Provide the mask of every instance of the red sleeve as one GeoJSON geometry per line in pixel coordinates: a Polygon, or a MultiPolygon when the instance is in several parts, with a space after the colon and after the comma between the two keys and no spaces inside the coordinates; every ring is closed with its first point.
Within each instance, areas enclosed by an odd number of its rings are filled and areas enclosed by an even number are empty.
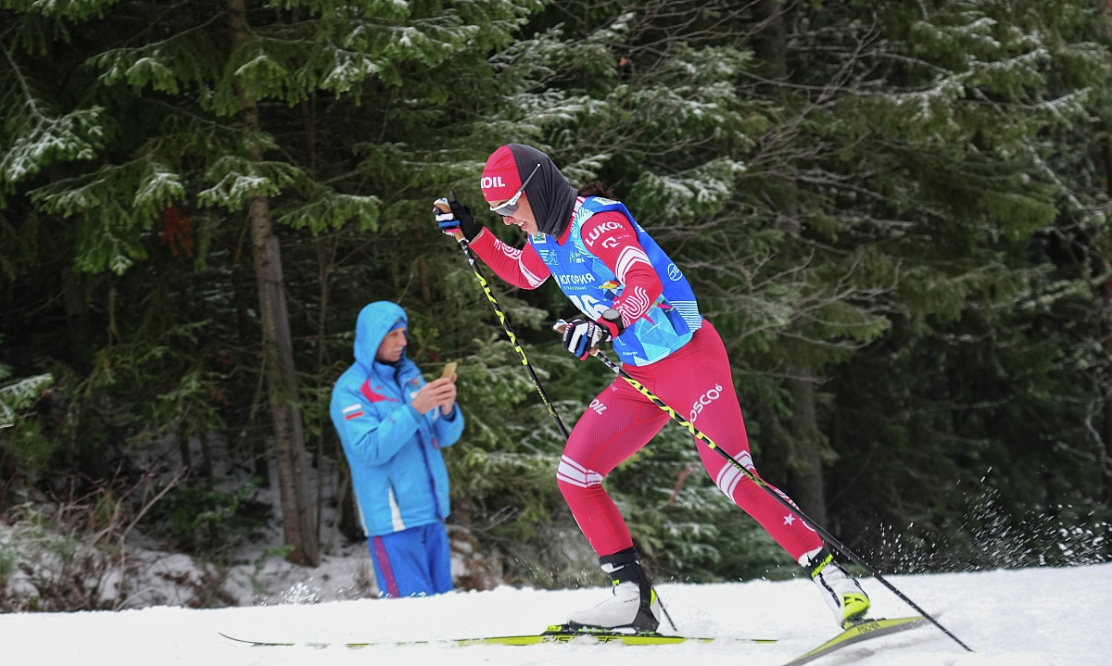
{"type": "Polygon", "coordinates": [[[485,228],[469,245],[482,260],[503,280],[517,287],[532,290],[540,285],[552,274],[530,243],[520,250],[506,244],[485,228]]]}
{"type": "Polygon", "coordinates": [[[612,211],[594,214],[583,226],[581,233],[585,247],[614,273],[623,288],[621,295],[615,300],[613,307],[621,313],[623,325],[627,327],[644,315],[663,292],[663,285],[643,248],[638,241],[636,230],[631,222],[620,212],[612,211]]]}

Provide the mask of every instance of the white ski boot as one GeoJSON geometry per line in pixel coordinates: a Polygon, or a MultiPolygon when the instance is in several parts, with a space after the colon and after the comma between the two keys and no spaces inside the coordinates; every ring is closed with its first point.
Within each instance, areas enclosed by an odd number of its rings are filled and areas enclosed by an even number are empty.
{"type": "Polygon", "coordinates": [[[610,629],[621,628],[632,628],[640,632],[655,632],[660,623],[661,607],[656,594],[639,562],[639,556],[633,548],[615,554],[599,557],[601,567],[609,576],[613,584],[612,597],[589,609],[571,613],[568,617],[568,624],[573,627],[590,627],[610,629]]]}
{"type": "Polygon", "coordinates": [[[819,588],[825,601],[832,611],[838,624],[844,629],[863,619],[871,605],[868,597],[858,582],[835,561],[831,552],[827,547],[823,546],[802,556],[799,561],[807,574],[819,588]]]}

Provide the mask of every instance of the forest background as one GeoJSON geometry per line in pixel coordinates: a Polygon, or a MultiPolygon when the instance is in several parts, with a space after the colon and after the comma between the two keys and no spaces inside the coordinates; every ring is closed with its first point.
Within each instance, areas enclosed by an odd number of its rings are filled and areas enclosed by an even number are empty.
{"type": "MultiPolygon", "coordinates": [[[[431,377],[456,360],[467,432],[446,454],[452,480],[452,537],[482,555],[482,579],[562,588],[598,574],[553,479],[563,441],[459,248],[433,226],[431,202],[450,191],[483,212],[477,180],[487,154],[505,142],[529,143],[548,152],[574,185],[603,181],[682,268],[726,343],[758,468],[812,517],[881,571],[940,571],[1107,561],[1112,554],[1112,343],[1110,339],[1112,24],[1107,3],[1091,0],[744,1],[378,0],[0,0],[0,586],[0,608],[60,610],[117,605],[66,581],[124,562],[134,534],[222,569],[267,521],[282,521],[285,558],[312,568],[341,539],[360,541],[346,468],[327,410],[332,383],[350,362],[355,316],[366,303],[387,298],[410,312],[409,354],[431,377]],[[62,564],[34,600],[13,596],[2,583],[46,552],[62,564]],[[271,482],[282,500],[276,516],[254,494],[271,482]],[[216,457],[227,457],[240,474],[219,473],[216,457]]],[[[757,526],[709,483],[687,433],[671,426],[607,479],[656,578],[704,582],[794,575],[794,568],[757,526]]],[[[550,324],[573,313],[554,284],[526,293],[491,279],[492,288],[563,419],[570,425],[612,376],[601,363],[576,361],[561,350],[550,324]]],[[[479,217],[508,243],[524,241],[484,211],[479,217]]]]}

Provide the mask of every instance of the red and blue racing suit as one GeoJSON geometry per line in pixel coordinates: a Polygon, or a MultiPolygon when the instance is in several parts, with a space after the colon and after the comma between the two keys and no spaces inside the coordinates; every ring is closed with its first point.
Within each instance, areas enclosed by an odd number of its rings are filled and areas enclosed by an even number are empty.
{"type": "MultiPolygon", "coordinates": [[[[514,249],[485,230],[472,241],[471,248],[504,280],[520,288],[536,289],[551,276],[580,311],[596,321],[607,308],[618,309],[626,329],[612,344],[628,373],[650,391],[684,415],[722,449],[756,475],[724,345],[715,328],[699,314],[696,300],[683,274],[619,202],[599,197],[579,198],[571,223],[560,238],[535,234],[523,250],[514,249]]],[[[601,482],[616,466],[646,445],[670,417],[619,376],[594,399],[572,430],[557,472],[558,485],[583,533],[599,556],[614,554],[633,546],[627,525],[601,482]]],[[[823,545],[819,536],[748,477],[703,444],[697,444],[702,463],[718,487],[753,518],[795,559],[823,545]]]]}

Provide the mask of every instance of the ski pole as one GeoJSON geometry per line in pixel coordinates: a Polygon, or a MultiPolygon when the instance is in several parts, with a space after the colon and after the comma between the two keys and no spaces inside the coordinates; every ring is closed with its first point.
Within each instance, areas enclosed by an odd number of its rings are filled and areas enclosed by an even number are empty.
{"type": "MultiPolygon", "coordinates": [[[[597,358],[653,403],[668,414],[672,420],[689,431],[693,436],[718,454],[787,509],[795,514],[822,537],[825,541],[847,557],[868,571],[876,579],[944,633],[969,652],[974,651],[943,626],[934,618],[889,582],[877,571],[854,552],[842,543],[808,516],[799,508],[776,492],[770,485],[723,450],[710,438],[699,430],[695,426],[610,359],[597,348],[593,348],[589,353],[597,358]]],[[[561,333],[567,323],[561,319],[553,328],[561,333]]]]}
{"type": "MultiPolygon", "coordinates": [[[[528,360],[501,307],[488,282],[483,275],[481,270],[465,236],[457,230],[453,234],[467,258],[474,273],[511,343],[529,374],[546,408],[555,421],[566,441],[570,436],[569,431],[558,414],[534,369],[528,360]]],[[[450,212],[450,208],[446,210],[439,202],[436,207],[443,212],[450,212]]],[[[455,191],[450,191],[450,200],[456,201],[455,191]]]]}

